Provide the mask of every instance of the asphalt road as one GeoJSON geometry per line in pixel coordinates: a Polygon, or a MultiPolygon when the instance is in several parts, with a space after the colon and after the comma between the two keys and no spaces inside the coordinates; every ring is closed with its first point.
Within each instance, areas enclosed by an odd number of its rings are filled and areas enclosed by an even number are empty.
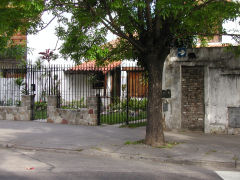
{"type": "Polygon", "coordinates": [[[89,155],[84,152],[52,152],[46,151],[24,150],[14,149],[0,148],[0,180],[75,180],[82,179],[86,180],[90,179],[92,180],[99,179],[108,180],[106,179],[123,180],[125,179],[130,180],[157,180],[161,179],[174,180],[186,180],[190,179],[197,180],[221,180],[220,176],[215,171],[195,166],[175,165],[149,161],[137,160],[130,160],[111,157],[107,156],[89,155]]]}
{"type": "Polygon", "coordinates": [[[215,135],[207,135],[200,133],[182,133],[166,132],[166,139],[170,142],[181,142],[173,148],[153,148],[142,144],[134,145],[125,145],[126,142],[133,142],[144,138],[145,132],[145,128],[137,128],[133,129],[110,126],[92,127],[94,126],[78,126],[30,122],[0,121],[0,180],[57,180],[82,179],[86,180],[91,179],[104,179],[122,180],[126,179],[143,180],[159,179],[176,180],[217,180],[221,179],[228,180],[240,180],[239,162],[233,160],[233,158],[239,159],[239,136],[215,135]],[[204,167],[199,167],[203,161],[204,167]],[[237,166],[233,166],[234,162],[238,163],[237,166]],[[187,162],[193,162],[191,166],[187,162]],[[220,166],[223,161],[224,166],[220,166]],[[228,165],[229,161],[231,166],[228,165]]]}

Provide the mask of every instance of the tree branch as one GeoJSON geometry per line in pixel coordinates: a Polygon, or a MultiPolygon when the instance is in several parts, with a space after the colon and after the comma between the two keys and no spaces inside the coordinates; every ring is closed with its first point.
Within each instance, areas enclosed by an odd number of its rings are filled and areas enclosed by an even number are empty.
{"type": "Polygon", "coordinates": [[[54,16],[45,26],[38,30],[36,31],[39,32],[43,30],[49,26],[54,19],[56,19],[57,16],[54,16]]]}
{"type": "MultiPolygon", "coordinates": [[[[107,13],[109,17],[110,21],[105,18],[100,18],[103,20],[101,21],[104,25],[104,26],[114,34],[118,35],[120,37],[129,41],[129,43],[130,43],[137,49],[141,52],[144,52],[146,50],[140,43],[135,40],[133,36],[129,36],[127,35],[116,25],[112,16],[109,8],[107,8],[108,13],[107,13]]],[[[93,15],[98,16],[98,15],[94,9],[93,7],[89,6],[87,7],[90,8],[90,11],[93,15]]]]}
{"type": "MultiPolygon", "coordinates": [[[[112,22],[109,22],[105,19],[103,20],[107,21],[114,29],[114,31],[111,30],[112,29],[111,27],[109,30],[113,31],[112,32],[122,38],[127,40],[140,51],[143,52],[147,50],[138,42],[137,43],[133,36],[127,35],[123,32],[122,32],[120,28],[115,25],[114,22],[110,21],[112,22]]],[[[108,26],[105,27],[109,28],[109,24],[108,26]]]]}
{"type": "Polygon", "coordinates": [[[153,26],[152,22],[151,9],[150,4],[150,0],[145,0],[146,4],[146,14],[147,26],[147,30],[150,32],[152,32],[153,26]]]}
{"type": "Polygon", "coordinates": [[[155,7],[156,5],[155,9],[155,13],[153,14],[155,14],[154,25],[154,29],[155,33],[154,31],[155,37],[155,39],[159,39],[160,35],[160,29],[161,23],[161,19],[159,13],[160,15],[159,8],[158,10],[157,5],[160,1],[161,0],[156,0],[156,4],[155,7]]]}

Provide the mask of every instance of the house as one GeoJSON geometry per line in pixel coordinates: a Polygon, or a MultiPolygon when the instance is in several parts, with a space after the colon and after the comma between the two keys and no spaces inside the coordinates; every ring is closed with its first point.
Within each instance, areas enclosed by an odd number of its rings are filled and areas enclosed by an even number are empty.
{"type": "Polygon", "coordinates": [[[170,129],[186,129],[203,131],[206,133],[220,133],[235,134],[240,133],[240,58],[235,56],[233,52],[227,50],[223,47],[208,47],[204,48],[187,49],[187,55],[184,57],[177,57],[177,49],[173,49],[167,58],[164,66],[163,81],[163,89],[171,89],[171,98],[163,98],[163,111],[166,127],[170,129]],[[195,54],[194,58],[190,58],[189,54],[195,54]]]}
{"type": "MultiPolygon", "coordinates": [[[[120,97],[121,89],[121,61],[113,62],[109,63],[105,66],[98,66],[96,65],[96,61],[89,61],[81,64],[68,69],[65,71],[65,75],[67,80],[67,84],[70,86],[66,88],[73,89],[74,91],[75,92],[71,95],[74,96],[79,96],[83,97],[92,96],[98,94],[102,97],[109,98],[112,102],[114,97],[120,97]]],[[[75,97],[78,98],[80,97],[75,97]]]]}

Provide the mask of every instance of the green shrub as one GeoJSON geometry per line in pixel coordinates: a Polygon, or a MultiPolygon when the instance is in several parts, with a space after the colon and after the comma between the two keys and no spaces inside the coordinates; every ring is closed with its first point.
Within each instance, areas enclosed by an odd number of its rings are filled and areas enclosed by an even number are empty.
{"type": "Polygon", "coordinates": [[[13,106],[14,102],[13,104],[13,99],[11,98],[7,100],[6,105],[7,106],[13,106]]]}
{"type": "Polygon", "coordinates": [[[23,85],[24,81],[24,79],[20,77],[15,80],[16,85],[20,86],[19,87],[23,85]]]}
{"type": "Polygon", "coordinates": [[[43,101],[39,101],[35,102],[35,109],[38,110],[42,110],[47,108],[47,103],[43,101]]]}
{"type": "MultiPolygon", "coordinates": [[[[101,123],[104,124],[112,124],[125,123],[127,119],[127,113],[125,112],[112,112],[114,113],[105,114],[101,114],[101,123]]],[[[129,113],[128,120],[129,122],[132,121],[142,120],[147,118],[147,114],[146,111],[142,111],[133,115],[130,115],[129,113]]]]}
{"type": "Polygon", "coordinates": [[[15,106],[21,106],[21,101],[20,100],[16,100],[15,104],[17,105],[15,106]]]}
{"type": "Polygon", "coordinates": [[[127,102],[127,100],[125,99],[121,101],[120,100],[116,101],[111,104],[110,105],[110,109],[113,110],[126,110],[128,105],[129,110],[141,110],[145,111],[147,107],[147,98],[139,99],[134,98],[130,98],[127,105],[127,102]]]}
{"type": "Polygon", "coordinates": [[[63,109],[73,109],[86,108],[87,106],[84,101],[84,98],[79,99],[81,100],[74,100],[70,102],[64,103],[62,104],[65,104],[60,107],[63,109]]]}

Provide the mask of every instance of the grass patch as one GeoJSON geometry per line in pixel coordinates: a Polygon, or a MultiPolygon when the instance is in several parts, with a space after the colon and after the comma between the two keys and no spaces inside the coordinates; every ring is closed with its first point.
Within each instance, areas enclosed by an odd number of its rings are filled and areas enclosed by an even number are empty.
{"type": "Polygon", "coordinates": [[[218,152],[215,150],[211,150],[205,153],[207,156],[208,154],[218,152]]]}
{"type": "Polygon", "coordinates": [[[34,118],[35,120],[40,119],[46,119],[47,117],[47,110],[43,109],[44,110],[35,110],[34,118]]]}
{"type": "Polygon", "coordinates": [[[172,148],[176,145],[181,144],[178,142],[166,142],[165,145],[163,145],[156,148],[172,148]]]}
{"type": "MultiPolygon", "coordinates": [[[[127,113],[125,112],[113,112],[115,113],[103,114],[101,116],[101,123],[103,124],[107,124],[111,125],[112,124],[125,123],[127,119],[127,113]]],[[[129,122],[132,121],[140,120],[142,119],[146,119],[147,115],[146,111],[140,111],[139,113],[132,116],[130,114],[128,117],[129,122]]]]}
{"type": "Polygon", "coordinates": [[[236,161],[240,160],[239,159],[238,156],[234,155],[234,157],[232,159],[236,161]]]}
{"type": "Polygon", "coordinates": [[[140,122],[136,123],[135,125],[135,123],[127,125],[121,125],[120,128],[135,128],[139,127],[146,126],[146,122],[140,122]]]}
{"type": "Polygon", "coordinates": [[[98,147],[92,147],[90,148],[98,151],[102,151],[102,149],[98,147]]]}
{"type": "Polygon", "coordinates": [[[143,139],[141,140],[131,142],[133,141],[127,141],[123,144],[126,145],[131,145],[144,144],[144,140],[143,139]]]}
{"type": "Polygon", "coordinates": [[[76,149],[75,151],[79,152],[83,151],[83,149],[76,149]]]}
{"type": "Polygon", "coordinates": [[[86,105],[76,106],[66,105],[64,105],[60,107],[62,109],[75,110],[82,108],[87,108],[87,106],[86,105]]]}
{"type": "MultiPolygon", "coordinates": [[[[158,148],[172,148],[176,145],[180,144],[180,142],[166,142],[165,145],[161,146],[156,147],[158,148]]],[[[126,145],[134,145],[141,144],[145,144],[145,140],[144,139],[140,140],[131,142],[133,141],[127,141],[123,144],[126,145]]]]}

